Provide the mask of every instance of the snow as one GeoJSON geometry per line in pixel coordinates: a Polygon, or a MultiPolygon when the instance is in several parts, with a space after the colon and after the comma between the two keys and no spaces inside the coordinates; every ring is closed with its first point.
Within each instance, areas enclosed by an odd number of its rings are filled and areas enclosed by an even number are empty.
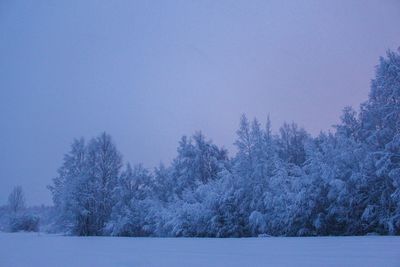
{"type": "Polygon", "coordinates": [[[231,238],[227,239],[197,238],[132,238],[110,237],[76,237],[31,233],[0,233],[0,267],[56,266],[60,267],[67,266],[101,267],[105,266],[156,267],[189,266],[193,267],[206,266],[230,267],[241,266],[294,266],[298,267],[305,266],[309,267],[316,266],[340,266],[363,267],[374,266],[396,267],[400,266],[400,237],[390,236],[336,237],[311,237],[231,238]]]}

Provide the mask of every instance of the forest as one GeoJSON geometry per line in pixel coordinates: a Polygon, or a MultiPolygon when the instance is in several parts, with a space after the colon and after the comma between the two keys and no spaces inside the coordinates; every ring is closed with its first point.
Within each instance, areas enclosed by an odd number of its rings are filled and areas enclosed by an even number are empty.
{"type": "Polygon", "coordinates": [[[54,206],[35,213],[35,209],[25,207],[22,188],[16,187],[10,195],[8,205],[0,209],[1,224],[10,231],[27,230],[37,230],[41,223],[46,231],[82,236],[102,236],[213,237],[364,235],[400,235],[400,52],[388,51],[385,57],[381,57],[371,84],[368,99],[356,110],[350,107],[345,107],[338,123],[330,132],[323,132],[314,137],[295,123],[285,123],[275,132],[268,117],[260,121],[256,119],[249,120],[244,114],[240,119],[235,142],[236,154],[230,157],[227,150],[216,145],[201,132],[180,138],[176,156],[168,166],[162,164],[151,171],[140,164],[132,165],[125,162],[109,134],[103,133],[89,140],[81,138],[74,140],[49,188],[53,198],[54,206]]]}

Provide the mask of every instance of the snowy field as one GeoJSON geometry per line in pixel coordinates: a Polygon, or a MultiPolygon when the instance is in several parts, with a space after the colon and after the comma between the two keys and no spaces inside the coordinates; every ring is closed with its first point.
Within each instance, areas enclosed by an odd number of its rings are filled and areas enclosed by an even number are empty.
{"type": "Polygon", "coordinates": [[[181,266],[186,267],[209,266],[227,266],[231,267],[240,266],[297,266],[324,266],[378,267],[400,266],[400,237],[379,237],[375,236],[361,237],[276,238],[208,239],[194,238],[124,238],[102,237],[68,237],[56,235],[21,233],[14,234],[0,233],[0,267],[57,266],[113,267],[124,266],[134,267],[138,266],[153,267],[181,266]]]}

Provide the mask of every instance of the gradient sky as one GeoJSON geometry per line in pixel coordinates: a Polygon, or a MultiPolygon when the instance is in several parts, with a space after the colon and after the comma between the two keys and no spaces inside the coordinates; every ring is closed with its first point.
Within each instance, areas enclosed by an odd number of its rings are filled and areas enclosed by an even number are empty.
{"type": "Polygon", "coordinates": [[[275,131],[285,121],[295,121],[313,134],[327,130],[338,121],[342,108],[347,105],[357,106],[367,98],[370,81],[379,58],[388,49],[397,49],[400,45],[400,0],[355,1],[254,1],[185,1],[27,1],[1,0],[0,8],[0,204],[5,203],[8,195],[14,185],[23,185],[29,204],[51,204],[51,197],[46,187],[54,176],[74,137],[91,137],[103,131],[110,132],[126,161],[152,167],[162,161],[168,163],[175,155],[178,141],[182,135],[201,130],[218,144],[231,150],[240,114],[245,113],[250,117],[256,116],[263,122],[269,112],[275,131]]]}

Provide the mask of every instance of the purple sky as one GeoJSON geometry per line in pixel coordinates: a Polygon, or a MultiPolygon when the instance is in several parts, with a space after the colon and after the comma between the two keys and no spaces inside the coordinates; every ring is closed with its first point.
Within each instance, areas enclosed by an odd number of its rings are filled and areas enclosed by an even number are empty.
{"type": "Polygon", "coordinates": [[[201,130],[218,144],[231,150],[240,114],[245,113],[250,117],[256,116],[263,122],[269,112],[275,130],[285,121],[295,121],[314,135],[336,123],[344,106],[351,105],[356,107],[367,98],[369,83],[379,58],[388,49],[396,49],[400,44],[400,0],[355,1],[238,1],[17,1],[5,0],[0,2],[0,204],[4,203],[13,186],[19,184],[24,186],[29,204],[51,203],[51,198],[46,186],[56,174],[56,170],[74,137],[91,137],[105,130],[112,135],[125,160],[152,167],[162,161],[168,163],[175,155],[178,141],[182,135],[201,130]]]}

